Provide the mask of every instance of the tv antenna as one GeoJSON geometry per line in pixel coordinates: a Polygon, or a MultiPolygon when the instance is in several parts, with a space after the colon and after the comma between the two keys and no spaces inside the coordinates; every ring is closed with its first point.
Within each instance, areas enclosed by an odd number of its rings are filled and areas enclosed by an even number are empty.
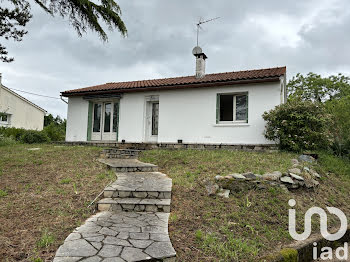
{"type": "Polygon", "coordinates": [[[198,23],[197,24],[197,47],[199,44],[199,29],[202,29],[201,25],[205,23],[207,23],[218,19],[221,17],[216,17],[208,20],[202,21],[202,18],[200,18],[198,23]]]}

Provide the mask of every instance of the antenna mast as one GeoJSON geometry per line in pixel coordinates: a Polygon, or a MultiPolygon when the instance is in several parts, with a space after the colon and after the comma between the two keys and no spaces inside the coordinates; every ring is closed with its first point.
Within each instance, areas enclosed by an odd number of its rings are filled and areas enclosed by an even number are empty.
{"type": "Polygon", "coordinates": [[[213,18],[205,21],[202,21],[202,18],[200,18],[198,23],[197,24],[197,47],[199,44],[199,29],[201,29],[201,25],[205,23],[211,22],[211,21],[219,19],[221,17],[215,17],[217,18],[213,18]]]}

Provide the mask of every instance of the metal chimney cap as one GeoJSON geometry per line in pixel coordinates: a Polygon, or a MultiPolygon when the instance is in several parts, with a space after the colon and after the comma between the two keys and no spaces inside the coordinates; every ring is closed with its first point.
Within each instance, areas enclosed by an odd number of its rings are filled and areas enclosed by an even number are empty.
{"type": "Polygon", "coordinates": [[[198,46],[197,46],[193,48],[192,53],[195,57],[196,56],[199,55],[203,53],[202,48],[198,46]]]}

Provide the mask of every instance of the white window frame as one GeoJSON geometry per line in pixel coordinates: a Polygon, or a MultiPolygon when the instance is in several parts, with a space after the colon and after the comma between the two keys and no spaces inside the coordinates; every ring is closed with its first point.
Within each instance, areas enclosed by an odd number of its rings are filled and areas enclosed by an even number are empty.
{"type": "Polygon", "coordinates": [[[0,113],[0,124],[1,126],[5,126],[10,125],[10,119],[11,115],[9,114],[4,113],[0,113]],[[3,121],[2,116],[5,115],[7,116],[7,120],[5,121],[3,121]]]}
{"type": "MultiPolygon", "coordinates": [[[[224,121],[220,120],[220,111],[219,112],[219,117],[218,124],[248,124],[248,115],[249,105],[248,92],[245,92],[241,93],[219,93],[218,95],[220,96],[219,100],[219,104],[221,101],[221,96],[224,95],[232,95],[233,97],[233,121],[224,121]],[[247,116],[246,120],[236,120],[236,97],[239,96],[243,96],[244,94],[247,98],[247,116]]],[[[220,110],[220,103],[219,105],[219,109],[217,110],[220,110]]]]}

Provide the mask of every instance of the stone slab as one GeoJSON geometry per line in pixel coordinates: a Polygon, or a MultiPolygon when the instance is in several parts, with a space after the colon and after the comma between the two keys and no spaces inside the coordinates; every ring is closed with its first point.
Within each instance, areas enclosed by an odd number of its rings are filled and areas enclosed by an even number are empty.
{"type": "Polygon", "coordinates": [[[117,180],[111,184],[108,190],[132,191],[145,192],[171,192],[172,186],[172,179],[168,177],[164,174],[160,172],[129,172],[127,173],[117,173],[117,180]]]}
{"type": "Polygon", "coordinates": [[[168,225],[169,213],[135,212],[112,212],[106,211],[98,213],[91,217],[81,226],[75,229],[73,233],[69,235],[63,244],[57,251],[54,261],[57,262],[94,261],[134,261],[153,260],[163,258],[171,258],[175,256],[175,252],[171,244],[168,234],[168,225]]]}

